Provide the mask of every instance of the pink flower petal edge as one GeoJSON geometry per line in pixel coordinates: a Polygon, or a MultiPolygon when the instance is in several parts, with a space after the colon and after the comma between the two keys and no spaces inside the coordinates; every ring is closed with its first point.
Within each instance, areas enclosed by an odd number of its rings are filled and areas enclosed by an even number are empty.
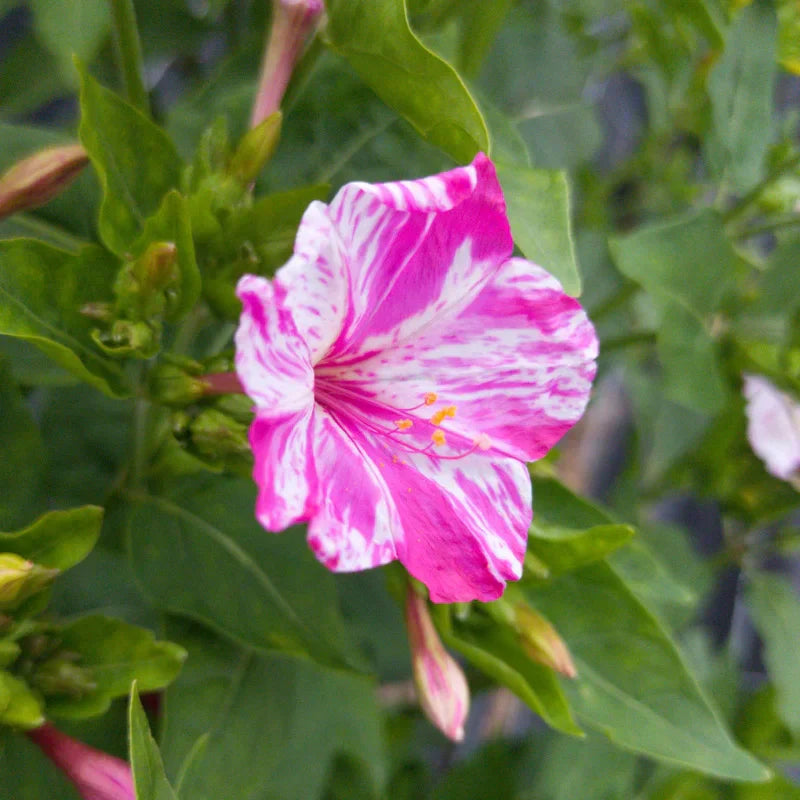
{"type": "Polygon", "coordinates": [[[508,581],[520,577],[531,513],[531,489],[525,461],[541,458],[582,415],[591,389],[598,346],[594,329],[578,303],[541,267],[511,255],[513,246],[502,193],[491,161],[480,153],[471,165],[420,180],[381,184],[352,183],[343,187],[330,204],[311,203],[298,230],[294,255],[272,280],[244,275],[237,289],[244,308],[236,338],[236,369],[243,388],[255,402],[256,418],[250,432],[258,488],[257,518],[270,531],[309,521],[308,543],[325,566],[340,571],[366,569],[398,558],[414,576],[426,584],[435,602],[497,599],[508,581]]]}
{"type": "Polygon", "coordinates": [[[747,431],[748,439],[753,450],[764,463],[768,472],[783,480],[797,483],[800,472],[800,403],[778,388],[763,376],[745,374],[743,382],[743,392],[747,402],[746,407],[748,422],[747,431]]]}

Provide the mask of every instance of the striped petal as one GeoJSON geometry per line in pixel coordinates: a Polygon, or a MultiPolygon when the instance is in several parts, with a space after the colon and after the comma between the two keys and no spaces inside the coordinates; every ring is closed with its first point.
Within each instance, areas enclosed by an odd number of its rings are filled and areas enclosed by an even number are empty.
{"type": "Polygon", "coordinates": [[[441,426],[447,436],[456,435],[468,443],[481,436],[487,437],[493,451],[528,461],[540,459],[582,415],[589,396],[598,347],[594,329],[578,303],[564,293],[556,279],[532,263],[516,258],[508,260],[484,287],[476,298],[453,318],[444,317],[412,341],[337,370],[337,381],[351,393],[397,410],[396,414],[419,405],[426,393],[435,392],[439,403],[408,415],[433,414],[438,408],[455,406],[455,416],[443,418],[441,426]]]}

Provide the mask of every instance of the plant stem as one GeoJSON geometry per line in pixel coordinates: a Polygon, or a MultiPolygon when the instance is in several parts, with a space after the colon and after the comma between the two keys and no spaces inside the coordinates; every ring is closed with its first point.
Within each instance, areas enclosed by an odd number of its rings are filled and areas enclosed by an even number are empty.
{"type": "Polygon", "coordinates": [[[130,103],[148,116],[150,115],[149,99],[143,79],[143,62],[141,46],[133,4],[133,0],[111,0],[114,36],[121,74],[126,96],[130,103]]]}
{"type": "Polygon", "coordinates": [[[653,344],[656,340],[656,331],[642,331],[640,332],[635,332],[611,338],[601,342],[601,352],[604,354],[617,349],[621,349],[629,346],[641,344],[653,344]]]}
{"type": "Polygon", "coordinates": [[[794,214],[782,215],[762,224],[741,230],[736,233],[736,237],[743,239],[779,230],[785,228],[800,226],[800,215],[794,214]]]}

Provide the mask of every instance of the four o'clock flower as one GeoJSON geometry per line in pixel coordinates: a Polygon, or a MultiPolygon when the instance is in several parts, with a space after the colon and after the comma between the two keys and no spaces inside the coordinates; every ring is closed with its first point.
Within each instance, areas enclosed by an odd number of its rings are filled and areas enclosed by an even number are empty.
{"type": "Polygon", "coordinates": [[[747,436],[753,450],[764,463],[768,472],[781,479],[792,483],[795,487],[800,488],[800,403],[780,390],[763,376],[746,374],[744,378],[743,392],[747,402],[746,411],[748,419],[747,436]]]}
{"type": "Polygon", "coordinates": [[[412,668],[420,706],[430,721],[452,740],[459,741],[464,737],[464,725],[469,709],[469,688],[462,669],[445,649],[432,622],[425,598],[409,585],[406,594],[405,615],[411,653],[412,668]]]}
{"type": "Polygon", "coordinates": [[[84,800],[135,800],[136,796],[130,767],[125,761],[97,750],[63,733],[48,723],[28,733],[29,738],[33,740],[56,766],[70,779],[84,800]]]}
{"type": "Polygon", "coordinates": [[[243,388],[256,405],[249,437],[255,458],[254,477],[259,489],[255,515],[265,528],[275,531],[308,520],[308,540],[317,557],[333,571],[356,571],[399,559],[412,575],[427,585],[432,602],[493,600],[502,594],[506,581],[520,577],[531,513],[531,486],[525,462],[541,458],[583,413],[595,372],[596,334],[582,309],[543,268],[511,255],[513,247],[503,196],[491,161],[480,153],[471,165],[423,179],[382,184],[351,183],[343,187],[329,205],[313,202],[301,221],[293,256],[272,281],[247,274],[237,286],[244,307],[236,336],[236,369],[243,388]]]}

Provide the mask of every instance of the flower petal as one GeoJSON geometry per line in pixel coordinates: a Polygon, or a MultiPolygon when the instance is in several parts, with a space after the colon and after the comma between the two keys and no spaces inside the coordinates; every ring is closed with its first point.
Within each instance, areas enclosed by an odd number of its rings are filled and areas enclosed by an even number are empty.
{"type": "Polygon", "coordinates": [[[306,342],[299,336],[291,312],[283,306],[283,290],[264,278],[247,274],[240,279],[236,291],[244,306],[235,336],[236,354],[236,372],[245,391],[255,402],[258,408],[280,415],[307,408],[313,400],[314,375],[306,342]]]}
{"type": "Polygon", "coordinates": [[[256,518],[268,530],[279,531],[297,522],[308,520],[316,508],[317,483],[310,434],[315,408],[312,404],[305,409],[282,417],[257,415],[250,428],[249,437],[255,460],[253,477],[259,489],[256,507],[256,518]]]}
{"type": "Polygon", "coordinates": [[[783,480],[791,480],[800,469],[800,405],[765,378],[755,375],[744,375],[744,392],[747,402],[746,410],[748,419],[747,435],[752,449],[761,459],[770,473],[783,480]]]}
{"type": "Polygon", "coordinates": [[[419,180],[380,184],[352,183],[341,188],[328,209],[350,285],[350,305],[342,332],[324,362],[340,361],[377,351],[411,337],[446,311],[466,305],[510,254],[513,247],[502,194],[492,163],[480,153],[471,165],[419,180]]]}
{"type": "MultiPolygon", "coordinates": [[[[440,422],[447,435],[458,434],[467,445],[481,435],[489,438],[493,451],[529,461],[540,459],[581,416],[589,397],[598,347],[594,328],[577,302],[563,292],[558,281],[538,266],[517,257],[507,261],[470,304],[453,318],[445,315],[413,341],[388,350],[369,359],[335,370],[338,386],[394,410],[395,416],[405,416],[403,409],[418,407],[426,393],[435,392],[440,406],[455,406],[455,415],[440,422]]],[[[411,412],[407,416],[435,414],[438,405],[411,412]]],[[[318,372],[325,379],[325,369],[318,372]]]]}

